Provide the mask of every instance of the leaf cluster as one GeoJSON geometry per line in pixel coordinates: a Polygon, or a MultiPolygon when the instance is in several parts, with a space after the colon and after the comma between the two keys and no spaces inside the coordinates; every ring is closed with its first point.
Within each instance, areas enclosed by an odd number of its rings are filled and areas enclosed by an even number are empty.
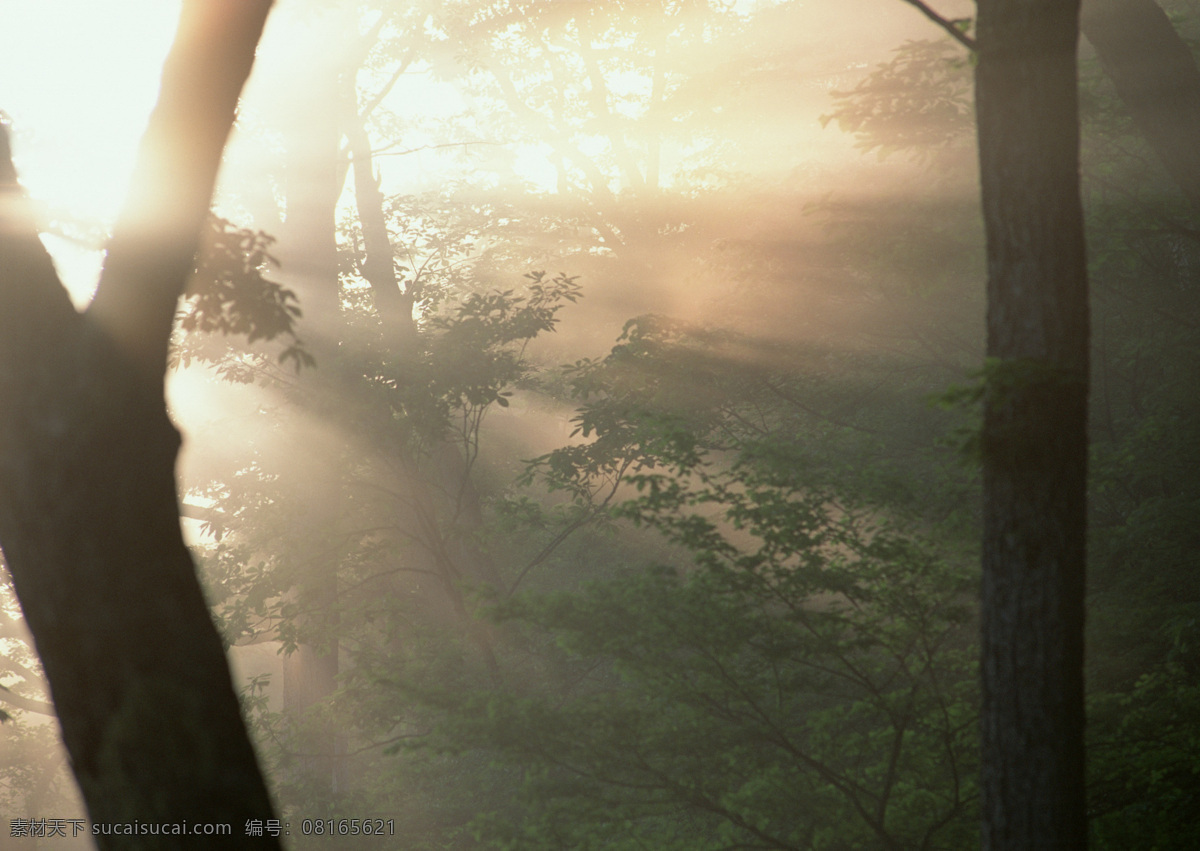
{"type": "Polygon", "coordinates": [[[970,64],[961,46],[943,38],[937,41],[909,41],[896,50],[895,58],[879,66],[853,89],[831,93],[836,104],[832,112],[820,117],[823,126],[834,120],[843,131],[855,134],[858,147],[867,152],[878,151],[880,158],[902,150],[922,160],[932,157],[941,149],[971,137],[974,128],[973,89],[970,64]]]}
{"type": "Polygon", "coordinates": [[[579,362],[566,370],[567,385],[581,403],[575,428],[591,441],[536,459],[533,470],[583,504],[596,497],[598,480],[617,478],[627,494],[609,513],[661,534],[685,563],[628,569],[576,591],[518,596],[496,604],[491,614],[505,629],[520,629],[528,646],[544,647],[543,679],[472,695],[427,684],[412,693],[444,714],[438,738],[451,750],[486,750],[524,771],[517,817],[493,811],[475,822],[480,837],[501,848],[617,847],[714,848],[961,847],[973,837],[975,703],[968,574],[885,513],[808,484],[802,466],[764,417],[756,428],[724,427],[749,399],[746,377],[762,370],[728,368],[689,326],[656,317],[632,321],[609,358],[579,362]],[[714,391],[697,400],[696,386],[714,391]]]}
{"type": "Polygon", "coordinates": [[[282,335],[292,339],[279,356],[281,362],[292,362],[296,370],[314,365],[315,361],[297,336],[297,323],[302,315],[295,292],[266,277],[267,268],[279,262],[268,252],[275,239],[262,232],[238,227],[227,220],[211,215],[207,218],[195,268],[177,318],[178,331],[172,356],[172,367],[187,366],[194,360],[213,362],[221,356],[199,342],[196,335],[220,332],[224,336],[244,336],[248,343],[273,340],[282,335]]]}
{"type": "Polygon", "coordinates": [[[975,706],[971,653],[961,631],[969,621],[965,577],[920,544],[865,512],[841,507],[826,496],[780,485],[772,471],[743,466],[718,473],[676,467],[668,474],[634,477],[641,496],[618,507],[618,513],[658,530],[692,556],[692,568],[635,570],[582,591],[513,599],[494,610],[500,622],[553,636],[562,654],[593,671],[584,681],[545,690],[455,696],[443,734],[456,747],[486,747],[525,767],[521,823],[493,815],[479,825],[498,847],[637,847],[637,841],[663,847],[723,848],[740,843],[783,848],[839,847],[842,842],[953,849],[972,835],[975,706]]]}

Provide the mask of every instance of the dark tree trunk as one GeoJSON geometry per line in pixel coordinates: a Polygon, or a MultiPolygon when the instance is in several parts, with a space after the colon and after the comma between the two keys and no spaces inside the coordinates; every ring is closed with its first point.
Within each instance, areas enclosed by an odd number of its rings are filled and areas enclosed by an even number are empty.
{"type": "Polygon", "coordinates": [[[1084,0],[1080,27],[1095,50],[1106,75],[1111,80],[1139,130],[1154,150],[1168,173],[1196,211],[1200,212],[1200,71],[1189,47],[1174,29],[1165,13],[1153,0],[1084,0]]]}
{"type": "MultiPolygon", "coordinates": [[[[174,471],[180,436],[167,417],[161,381],[175,306],[184,286],[240,91],[250,69],[270,0],[193,0],[185,3],[180,30],[164,71],[162,93],[143,143],[129,205],[117,228],[96,298],[86,314],[76,313],[33,229],[4,140],[0,148],[0,400],[0,541],[48,680],[75,774],[93,824],[223,823],[231,829],[222,846],[279,847],[273,838],[245,838],[246,820],[271,818],[271,804],[241,717],[221,641],[213,625],[180,530],[174,471]]],[[[180,847],[189,841],[174,835],[99,835],[100,848],[180,847]]]]}
{"type": "Polygon", "coordinates": [[[980,0],[978,19],[977,114],[988,269],[988,389],[985,402],[982,621],[983,848],[992,850],[1083,849],[1086,844],[1083,725],[1083,653],[1088,325],[1086,261],[1079,187],[1076,64],[1079,0],[980,0]]]}

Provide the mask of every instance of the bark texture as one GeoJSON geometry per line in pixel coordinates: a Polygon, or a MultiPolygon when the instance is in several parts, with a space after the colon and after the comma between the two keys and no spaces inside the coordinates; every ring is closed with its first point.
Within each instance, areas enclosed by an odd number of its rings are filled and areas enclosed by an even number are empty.
{"type": "Polygon", "coordinates": [[[1083,647],[1087,433],[1088,319],[1086,263],[1079,184],[1076,67],[1079,0],[980,0],[978,18],[977,115],[988,268],[988,391],[985,399],[982,642],[983,848],[992,850],[1081,849],[1086,845],[1083,725],[1083,647]]]}
{"type": "MultiPolygon", "coordinates": [[[[213,625],[180,529],[173,467],[181,438],[167,416],[162,381],[174,311],[185,284],[241,89],[249,71],[271,0],[188,0],[164,73],[161,94],[141,148],[130,201],[117,227],[96,298],[83,315],[73,308],[39,239],[17,180],[6,138],[0,146],[0,487],[0,542],[49,681],[64,740],[93,825],[228,823],[231,833],[218,839],[222,847],[278,847],[277,839],[245,837],[245,821],[272,817],[271,803],[244,726],[220,639],[213,625]]],[[[175,848],[197,840],[139,832],[98,836],[100,848],[175,848]]]]}

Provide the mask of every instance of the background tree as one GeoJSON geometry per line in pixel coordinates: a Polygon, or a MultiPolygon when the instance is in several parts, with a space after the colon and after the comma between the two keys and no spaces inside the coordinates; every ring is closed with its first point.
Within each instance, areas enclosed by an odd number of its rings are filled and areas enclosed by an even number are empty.
{"type": "Polygon", "coordinates": [[[1167,13],[1152,0],[1086,0],[1082,5],[1081,30],[1095,50],[1102,67],[1113,84],[1138,128],[1178,187],[1195,209],[1200,209],[1200,158],[1194,141],[1200,136],[1200,71],[1191,50],[1172,25],[1167,13]]]}

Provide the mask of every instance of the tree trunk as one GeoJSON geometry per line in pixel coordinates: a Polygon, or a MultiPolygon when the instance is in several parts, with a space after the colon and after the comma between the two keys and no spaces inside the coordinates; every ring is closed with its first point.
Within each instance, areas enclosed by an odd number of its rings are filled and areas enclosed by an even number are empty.
{"type": "Polygon", "coordinates": [[[1083,33],[1095,49],[1101,65],[1114,86],[1138,128],[1195,211],[1200,212],[1200,71],[1189,47],[1174,29],[1165,13],[1153,0],[1086,0],[1083,5],[1081,23],[1083,33]]]}
{"type": "MultiPolygon", "coordinates": [[[[344,380],[339,363],[339,343],[345,332],[341,310],[336,237],[336,208],[345,183],[338,152],[342,132],[337,120],[339,62],[333,55],[314,62],[290,89],[296,96],[285,104],[286,186],[287,215],[280,234],[277,252],[286,284],[298,294],[305,328],[318,367],[304,376],[303,414],[323,424],[339,409],[338,394],[344,380]]],[[[305,462],[281,471],[280,483],[293,502],[297,526],[290,551],[296,584],[290,591],[300,609],[294,625],[300,630],[300,644],[283,659],[283,701],[296,733],[289,746],[300,753],[297,779],[305,788],[307,805],[329,807],[334,801],[343,767],[344,740],[339,736],[328,702],[336,690],[340,664],[338,626],[340,549],[328,543],[336,539],[339,509],[341,456],[332,441],[311,452],[305,462]]],[[[293,39],[303,39],[313,56],[319,55],[329,34],[346,25],[345,14],[336,10],[321,16],[293,39]],[[322,31],[316,22],[331,26],[322,31]]]]}
{"type": "Polygon", "coordinates": [[[984,519],[982,613],[983,848],[992,850],[1083,849],[1086,845],[1083,725],[1083,646],[1087,435],[1088,323],[1086,260],[1079,189],[1076,63],[1079,0],[980,0],[978,20],[977,113],[988,270],[988,374],[984,429],[984,519]]]}
{"type": "MultiPolygon", "coordinates": [[[[25,615],[47,675],[72,766],[94,825],[228,824],[223,846],[279,847],[277,839],[244,836],[247,820],[272,818],[271,804],[241,717],[220,638],[213,625],[180,529],[173,468],[181,439],[166,414],[161,381],[175,306],[184,286],[239,95],[270,5],[269,0],[193,0],[185,3],[180,29],[164,71],[162,93],[143,143],[130,202],[117,228],[96,298],[85,315],[75,312],[39,240],[12,165],[6,136],[0,142],[0,399],[0,540],[25,615]]],[[[149,833],[97,835],[100,848],[176,848],[188,840],[149,833]]]]}
{"type": "MultiPolygon", "coordinates": [[[[482,502],[464,451],[448,434],[429,448],[433,482],[423,479],[413,450],[398,435],[390,448],[398,468],[410,472],[404,487],[409,490],[425,521],[412,524],[419,530],[415,535],[431,555],[431,563],[453,613],[478,648],[493,679],[498,681],[500,672],[490,629],[471,615],[462,586],[464,579],[500,589],[504,586],[494,561],[474,537],[483,526],[482,502]],[[447,503],[449,516],[441,519],[436,506],[439,501],[447,503]]],[[[347,132],[354,171],[356,206],[362,228],[366,258],[361,271],[371,288],[386,338],[402,358],[414,359],[419,356],[419,332],[413,316],[414,296],[411,287],[402,292],[393,267],[395,252],[386,223],[385,199],[374,176],[365,116],[360,116],[352,87],[349,100],[351,118],[347,132]]]]}

